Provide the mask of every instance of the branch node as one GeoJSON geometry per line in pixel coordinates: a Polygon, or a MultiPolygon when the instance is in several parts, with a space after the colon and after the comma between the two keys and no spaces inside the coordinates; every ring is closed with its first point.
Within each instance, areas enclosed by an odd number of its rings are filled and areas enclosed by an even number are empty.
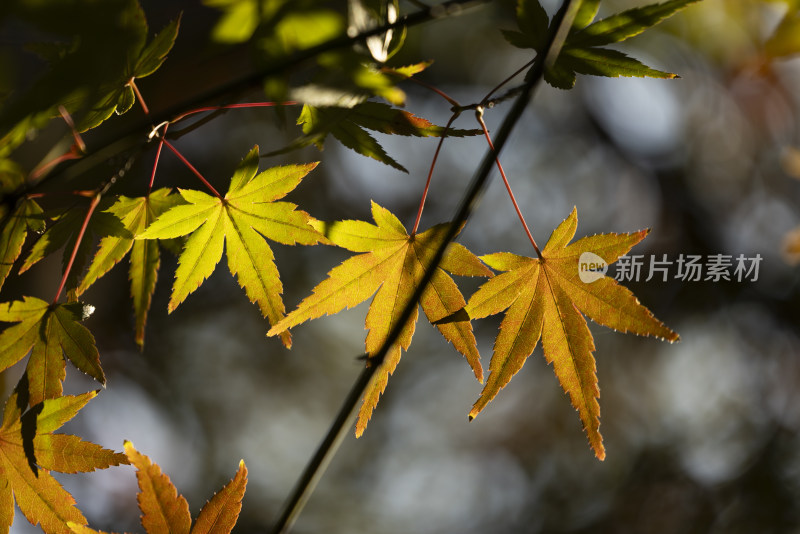
{"type": "Polygon", "coordinates": [[[156,138],[160,139],[162,135],[159,131],[162,127],[166,127],[171,123],[168,121],[164,121],[153,127],[148,135],[148,142],[156,138]]]}

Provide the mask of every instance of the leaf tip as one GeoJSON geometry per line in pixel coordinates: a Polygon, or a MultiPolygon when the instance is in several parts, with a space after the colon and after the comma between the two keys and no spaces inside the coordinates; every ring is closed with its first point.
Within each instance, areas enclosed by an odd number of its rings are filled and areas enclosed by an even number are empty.
{"type": "Polygon", "coordinates": [[[673,331],[671,331],[670,330],[671,334],[670,336],[665,338],[665,340],[672,344],[680,341],[680,335],[673,331]]]}
{"type": "Polygon", "coordinates": [[[285,348],[290,349],[291,349],[292,345],[292,338],[290,332],[287,330],[283,331],[285,332],[281,332],[280,337],[281,337],[281,341],[285,348]]]}
{"type": "Polygon", "coordinates": [[[272,337],[281,333],[285,331],[285,329],[280,329],[275,326],[273,326],[267,331],[266,336],[268,337],[272,337]]]}

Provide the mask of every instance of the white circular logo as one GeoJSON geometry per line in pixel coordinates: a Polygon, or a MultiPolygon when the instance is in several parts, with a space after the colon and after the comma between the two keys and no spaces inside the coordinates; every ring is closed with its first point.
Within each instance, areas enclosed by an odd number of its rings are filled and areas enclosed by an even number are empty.
{"type": "Polygon", "coordinates": [[[583,252],[579,258],[578,265],[578,272],[580,280],[584,283],[589,284],[603,277],[608,272],[608,264],[603,258],[591,252],[583,252]]]}

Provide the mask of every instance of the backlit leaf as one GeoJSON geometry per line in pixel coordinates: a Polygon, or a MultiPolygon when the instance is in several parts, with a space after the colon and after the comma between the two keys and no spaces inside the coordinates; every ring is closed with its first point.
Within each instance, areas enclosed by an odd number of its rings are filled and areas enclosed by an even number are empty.
{"type": "MultiPolygon", "coordinates": [[[[374,294],[366,319],[367,330],[366,351],[371,356],[381,347],[421,280],[437,248],[441,244],[448,227],[443,223],[411,237],[403,225],[392,213],[373,202],[372,211],[375,224],[351,220],[332,223],[325,228],[325,235],[333,243],[349,250],[362,253],[346,260],[329,272],[328,278],[315,287],[312,294],[301,302],[298,307],[270,329],[268,335],[276,335],[303,322],[354,307],[374,294]]],[[[455,283],[445,271],[464,276],[491,276],[491,272],[462,245],[451,243],[441,264],[419,301],[428,320],[433,323],[463,308],[464,300],[455,283]]],[[[414,331],[418,312],[416,308],[396,343],[390,350],[383,365],[376,373],[366,391],[356,428],[356,435],[362,434],[383,391],[400,358],[402,349],[408,350],[414,331]]],[[[436,325],[440,332],[466,358],[477,379],[482,382],[483,375],[475,340],[469,320],[463,318],[436,325]]]]}
{"type": "Polygon", "coordinates": [[[103,448],[72,435],[51,433],[74,416],[87,402],[96,396],[96,392],[47,400],[24,413],[18,407],[19,396],[24,394],[19,385],[7,402],[2,426],[0,430],[0,530],[7,532],[13,520],[13,503],[14,499],[23,514],[34,526],[38,524],[47,533],[70,533],[68,522],[78,525],[86,525],[86,520],[76,506],[73,498],[50,473],[51,470],[67,473],[90,472],[129,462],[124,455],[103,448]],[[34,421],[32,427],[33,435],[27,435],[25,420],[34,421]]]}
{"type": "Polygon", "coordinates": [[[530,258],[509,253],[492,254],[481,258],[490,266],[504,272],[483,284],[471,297],[465,309],[470,318],[476,319],[506,311],[495,342],[489,376],[481,394],[470,412],[471,419],[478,415],[521,368],[541,338],[544,355],[579,414],[590,443],[597,457],[603,460],[605,453],[599,429],[599,394],[593,352],[595,348],[592,337],[582,313],[597,323],[619,331],[653,336],[673,342],[679,337],[653,316],[630,291],[611,278],[603,276],[591,282],[581,280],[581,255],[590,253],[610,265],[646,236],[647,230],[624,234],[603,234],[583,238],[569,245],[577,227],[577,210],[573,211],[553,232],[540,258],[530,258]]]}
{"type": "Polygon", "coordinates": [[[258,26],[260,21],[258,0],[203,0],[203,4],[225,10],[212,32],[212,39],[220,43],[231,44],[244,42],[250,39],[258,26]]]}
{"type": "Polygon", "coordinates": [[[391,68],[385,67],[381,70],[388,73],[400,76],[404,78],[409,78],[427,69],[434,61],[427,61],[399,67],[395,67],[391,68]]]}
{"type": "Polygon", "coordinates": [[[637,60],[615,50],[600,48],[593,48],[579,49],[568,50],[560,60],[562,66],[575,72],[581,74],[610,77],[626,76],[631,77],[646,77],[667,79],[676,78],[675,74],[659,71],[646,66],[637,60]]]}
{"type": "MultiPolygon", "coordinates": [[[[317,163],[270,168],[257,175],[259,157],[257,145],[243,160],[233,175],[228,193],[222,199],[195,190],[179,190],[186,203],[170,208],[137,236],[136,240],[168,239],[189,234],[180,257],[168,309],[170,313],[212,273],[226,248],[229,268],[251,301],[257,303],[264,317],[274,325],[283,317],[285,308],[281,297],[282,287],[272,251],[264,238],[288,245],[301,244],[311,245],[326,240],[309,224],[312,218],[292,203],[275,201],[294,189],[306,174],[313,170],[317,163]]],[[[290,347],[291,339],[288,332],[281,336],[284,344],[290,347]]]]}
{"type": "Polygon", "coordinates": [[[631,37],[638,35],[648,28],[652,27],[698,0],[672,0],[668,1],[630,9],[605,18],[595,22],[581,30],[573,33],[567,40],[568,46],[577,48],[601,46],[621,42],[631,37]]]}
{"type": "Polygon", "coordinates": [[[48,64],[37,70],[43,73],[31,86],[5,100],[0,108],[0,132],[13,132],[11,141],[16,144],[30,128],[39,129],[50,117],[58,116],[57,107],[62,104],[78,121],[79,128],[96,125],[113,113],[119,97],[111,93],[123,88],[130,78],[126,77],[128,66],[145,44],[148,29],[144,14],[136,0],[105,0],[101,2],[3,2],[3,7],[23,24],[21,35],[26,35],[30,38],[56,40],[66,43],[58,55],[51,54],[48,64]]]}
{"type": "Polygon", "coordinates": [[[163,63],[167,55],[174,45],[177,37],[181,18],[181,14],[176,19],[170,22],[162,31],[158,33],[148,45],[142,49],[137,58],[134,66],[132,70],[132,75],[137,78],[142,78],[153,74],[163,63]]]}
{"type": "MultiPolygon", "coordinates": [[[[582,0],[571,29],[555,63],[547,68],[544,78],[552,86],[567,90],[574,86],[576,73],[612,77],[626,76],[635,77],[675,78],[676,75],[653,69],[618,51],[599,47],[620,42],[639,34],[698,0],[673,0],[627,10],[592,23],[599,7],[599,0],[582,0]]],[[[540,53],[544,50],[552,21],[548,21],[548,17],[538,0],[517,0],[517,21],[520,31],[502,31],[510,44],[520,48],[531,48],[540,53]]]]}
{"type": "MultiPolygon", "coordinates": [[[[138,452],[130,441],[126,441],[124,447],[127,458],[137,469],[136,473],[139,489],[137,500],[142,513],[141,522],[147,534],[229,534],[236,524],[247,483],[247,469],[243,461],[240,461],[238,470],[233,479],[211,498],[200,512],[193,527],[187,501],[177,490],[167,475],[145,455],[138,452]]],[[[85,526],[85,520],[83,524],[70,523],[69,527],[74,534],[92,534],[98,532],[85,526]]]]}
{"type": "Polygon", "coordinates": [[[107,236],[101,240],[99,248],[77,290],[79,296],[130,252],[130,264],[129,277],[136,321],[135,335],[138,345],[143,346],[146,321],[155,287],[160,260],[158,242],[154,240],[134,240],[133,236],[141,233],[158,217],[171,208],[182,202],[182,197],[164,188],[151,192],[147,197],[130,198],[122,196],[106,211],[120,220],[128,234],[107,236]]]}
{"type": "Polygon", "coordinates": [[[138,452],[131,442],[126,441],[124,445],[125,452],[131,464],[135,466],[137,470],[136,475],[140,491],[137,496],[138,505],[142,513],[141,521],[146,533],[161,533],[188,534],[190,530],[191,520],[188,504],[185,498],[179,494],[167,475],[163,474],[159,466],[152,463],[148,457],[138,452]]]}
{"type": "MultiPolygon", "coordinates": [[[[179,30],[181,15],[176,19],[172,21],[145,46],[143,40],[136,46],[129,50],[128,57],[123,74],[116,80],[106,86],[106,96],[98,100],[99,104],[92,107],[86,115],[82,118],[77,127],[81,132],[96,127],[115,113],[121,115],[128,111],[135,102],[135,94],[130,84],[132,80],[149,76],[159,69],[174,44],[179,30]]],[[[146,22],[144,22],[145,34],[147,30],[146,22]]]]}
{"type": "MultiPolygon", "coordinates": [[[[322,150],[326,137],[330,134],[345,146],[365,156],[370,157],[404,172],[409,172],[383,150],[380,145],[366,130],[371,130],[386,134],[421,137],[439,137],[445,134],[445,128],[431,123],[406,111],[376,102],[364,102],[351,108],[337,107],[317,107],[305,105],[297,122],[302,127],[304,135],[276,154],[293,150],[313,144],[322,150]]],[[[482,130],[471,130],[449,129],[446,135],[454,137],[461,137],[481,134],[482,130]]]]}
{"type": "Polygon", "coordinates": [[[23,301],[0,303],[0,321],[18,323],[0,332],[0,372],[13,365],[31,352],[26,371],[29,382],[31,405],[61,396],[62,392],[62,382],[65,376],[65,357],[71,361],[76,367],[102,384],[105,380],[92,333],[80,324],[86,311],[82,304],[50,304],[34,297],[24,297],[23,301]]]}
{"type": "Polygon", "coordinates": [[[35,200],[24,197],[19,199],[11,211],[4,213],[1,220],[2,227],[0,231],[0,288],[1,288],[16,261],[21,253],[22,248],[29,231],[40,233],[44,231],[44,213],[35,200]]]}
{"type": "MultiPolygon", "coordinates": [[[[85,209],[74,208],[50,217],[52,221],[45,232],[38,239],[32,247],[28,255],[19,269],[20,274],[25,272],[44,258],[58,251],[63,249],[62,268],[65,270],[87,213],[85,209]]],[[[77,287],[79,274],[89,257],[93,245],[90,236],[132,238],[131,232],[125,228],[118,218],[111,213],[103,210],[110,205],[111,199],[103,199],[90,218],[83,238],[80,243],[73,267],[67,281],[67,290],[77,287]]]]}
{"type": "Polygon", "coordinates": [[[238,470],[234,478],[208,501],[199,514],[192,529],[192,534],[228,534],[235,525],[242,507],[241,503],[246,489],[247,479],[247,470],[244,461],[240,461],[238,470]]]}

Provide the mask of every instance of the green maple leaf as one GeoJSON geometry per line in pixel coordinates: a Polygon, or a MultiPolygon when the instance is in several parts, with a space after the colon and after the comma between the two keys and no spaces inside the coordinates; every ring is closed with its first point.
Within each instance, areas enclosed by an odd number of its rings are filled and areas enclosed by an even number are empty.
{"type": "MultiPolygon", "coordinates": [[[[600,47],[620,42],[639,34],[698,0],[673,0],[627,10],[592,23],[599,9],[599,0],[582,0],[570,31],[555,63],[546,69],[544,79],[556,88],[569,89],[574,86],[577,74],[613,77],[625,76],[632,77],[675,78],[674,74],[653,69],[619,51],[600,47]]],[[[502,31],[508,42],[519,48],[531,48],[540,53],[544,50],[552,24],[538,0],[517,0],[517,20],[520,31],[502,31]]]]}
{"type": "Polygon", "coordinates": [[[65,356],[76,367],[102,384],[106,382],[92,334],[80,323],[93,308],[80,303],[52,304],[33,297],[24,297],[23,301],[0,303],[0,321],[16,323],[0,333],[0,371],[5,370],[19,361],[31,351],[26,370],[29,383],[31,405],[62,395],[62,383],[65,377],[65,356]]]}
{"type": "MultiPolygon", "coordinates": [[[[137,500],[142,513],[141,522],[147,534],[177,533],[194,534],[229,534],[235,525],[241,509],[241,502],[245,492],[247,483],[247,468],[242,460],[234,478],[212,497],[201,510],[193,526],[187,501],[177,490],[167,475],[162,473],[160,467],[135,449],[132,443],[126,441],[124,445],[127,460],[138,469],[136,473],[139,489],[137,500]]],[[[74,534],[98,534],[98,532],[81,524],[72,522],[67,525],[74,534]]]]}
{"type": "MultiPolygon", "coordinates": [[[[440,224],[422,233],[410,236],[400,221],[392,213],[373,202],[372,211],[375,224],[351,220],[332,223],[325,230],[325,234],[334,244],[360,254],[348,259],[330,271],[328,278],[315,287],[312,294],[301,302],[296,309],[269,330],[268,335],[276,335],[305,321],[353,307],[375,294],[366,318],[367,329],[366,352],[373,355],[383,344],[421,280],[427,267],[446,234],[449,225],[440,224]]],[[[451,243],[440,266],[423,294],[420,303],[428,319],[433,323],[463,308],[465,302],[455,283],[445,271],[461,276],[491,276],[491,272],[470,252],[460,244],[451,243]]],[[[384,364],[376,373],[367,389],[356,427],[356,435],[362,434],[376,405],[399,361],[402,349],[408,350],[414,331],[418,312],[416,308],[395,344],[387,354],[384,364]]],[[[482,381],[483,375],[475,340],[469,319],[456,319],[435,326],[467,360],[478,380],[482,381]]]]}
{"type": "MultiPolygon", "coordinates": [[[[62,268],[66,269],[71,255],[81,231],[86,215],[85,209],[70,209],[48,217],[52,222],[34,244],[19,269],[19,273],[24,273],[44,258],[58,251],[63,249],[62,268]]],[[[92,240],[87,237],[93,235],[104,237],[110,236],[131,239],[133,235],[114,214],[103,210],[111,204],[111,199],[103,199],[90,218],[83,237],[80,242],[73,266],[68,277],[66,287],[73,290],[77,285],[79,274],[89,257],[92,249],[92,240]]]]}
{"type": "MultiPolygon", "coordinates": [[[[316,167],[316,163],[271,168],[257,175],[259,156],[257,145],[246,156],[235,171],[227,194],[220,198],[196,190],[178,190],[187,203],[171,208],[155,220],[137,239],[169,239],[190,234],[181,253],[168,309],[170,313],[211,274],[220,260],[225,246],[230,272],[236,277],[251,301],[257,303],[264,317],[274,324],[282,318],[285,310],[281,297],[282,287],[272,251],[264,238],[288,245],[301,244],[312,245],[326,239],[309,224],[313,219],[290,202],[274,202],[295,188],[306,174],[316,167]]],[[[286,332],[281,337],[286,347],[291,345],[291,336],[286,332]]]]}
{"type": "MultiPolygon", "coordinates": [[[[167,55],[174,45],[179,30],[181,15],[174,19],[145,46],[143,39],[129,50],[123,73],[116,82],[108,85],[104,94],[76,126],[80,132],[96,127],[115,113],[121,115],[125,113],[134,105],[136,98],[131,82],[136,79],[149,76],[159,69],[165,60],[167,55]]],[[[142,14],[143,36],[147,36],[147,24],[142,14]]]]}
{"type": "Polygon", "coordinates": [[[111,451],[73,435],[52,433],[75,416],[80,409],[96,396],[97,391],[75,396],[64,396],[44,401],[23,413],[25,392],[18,387],[6,403],[0,435],[0,530],[8,532],[14,517],[14,500],[28,521],[35,526],[39,524],[45,533],[70,533],[67,523],[86,524],[86,520],[75,506],[75,500],[49,472],[54,471],[65,473],[90,472],[112,466],[129,463],[125,455],[111,451]]]}
{"type": "Polygon", "coordinates": [[[21,253],[23,245],[29,232],[40,234],[45,230],[44,214],[38,203],[33,199],[23,196],[18,196],[16,192],[24,186],[24,177],[21,170],[9,160],[0,158],[0,193],[3,197],[3,204],[0,204],[0,287],[1,289],[12,268],[21,253]]]}
{"type": "Polygon", "coordinates": [[[182,197],[176,194],[171,194],[171,190],[165,188],[150,192],[146,197],[131,198],[120,196],[113,205],[105,210],[120,220],[128,234],[107,236],[102,239],[99,247],[83,279],[77,287],[76,294],[80,295],[126,256],[130,251],[130,262],[129,277],[136,321],[135,338],[140,347],[144,344],[144,333],[147,317],[155,287],[160,260],[159,246],[156,240],[135,240],[134,236],[142,233],[158,217],[182,201],[182,197]]]}
{"type": "Polygon", "coordinates": [[[31,87],[0,100],[0,152],[22,143],[29,131],[41,128],[53,117],[58,115],[58,106],[63,105],[76,119],[77,128],[82,131],[97,126],[115,112],[124,113],[134,104],[135,96],[130,83],[132,79],[148,76],[158,69],[174,42],[180,19],[170,23],[147,44],[148,25],[143,11],[137,0],[104,0],[100,2],[4,2],[4,8],[23,23],[33,26],[25,33],[59,40],[60,46],[36,46],[37,51],[43,51],[48,64],[41,76],[31,87]]]}
{"type": "Polygon", "coordinates": [[[583,254],[590,253],[593,260],[611,264],[647,235],[647,230],[623,234],[603,234],[586,237],[568,245],[577,230],[577,210],[572,212],[553,232],[539,259],[508,253],[498,253],[480,257],[489,266],[504,272],[485,283],[471,296],[465,310],[471,319],[480,318],[506,311],[494,347],[489,376],[481,394],[470,412],[470,419],[476,417],[522,367],[541,338],[544,355],[577,410],[596,456],[602,460],[605,454],[599,429],[599,394],[593,352],[595,348],[591,334],[581,312],[597,323],[619,331],[658,337],[672,342],[678,340],[678,335],[663,324],[627,289],[608,276],[585,283],[580,277],[580,261],[583,254]]]}
{"type": "MultiPolygon", "coordinates": [[[[331,135],[347,147],[365,156],[370,157],[404,172],[409,172],[405,168],[385,152],[383,148],[366,130],[371,130],[386,134],[421,137],[439,137],[445,134],[445,128],[431,123],[406,111],[378,102],[363,102],[352,107],[316,107],[305,104],[297,122],[302,128],[304,135],[285,148],[272,154],[283,153],[313,144],[322,150],[326,136],[331,135]]],[[[461,137],[481,134],[482,130],[448,129],[446,135],[453,137],[461,137]]]]}

